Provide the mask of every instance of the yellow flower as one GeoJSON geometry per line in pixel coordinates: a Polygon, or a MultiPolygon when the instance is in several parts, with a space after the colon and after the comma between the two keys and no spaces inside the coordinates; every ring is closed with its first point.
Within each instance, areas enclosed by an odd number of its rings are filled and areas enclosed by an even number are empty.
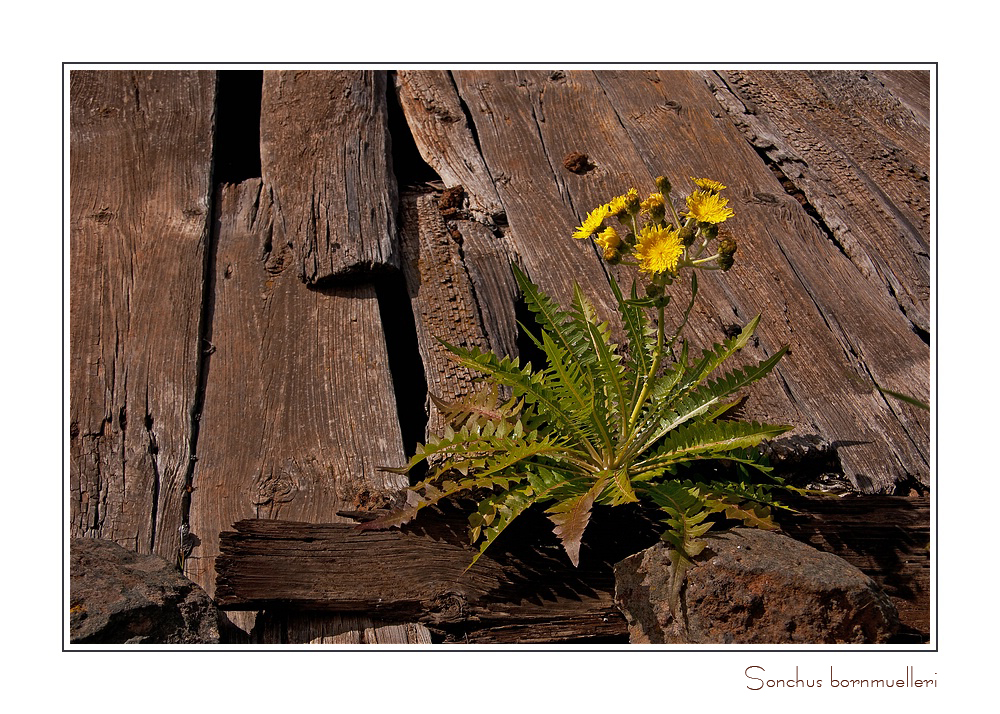
{"type": "Polygon", "coordinates": [[[604,259],[610,261],[615,255],[621,243],[621,239],[614,227],[609,226],[595,239],[595,243],[602,248],[604,259]]]}
{"type": "Polygon", "coordinates": [[[628,205],[630,201],[634,202],[638,202],[638,193],[636,189],[632,188],[625,194],[614,198],[607,204],[609,210],[609,214],[617,216],[623,212],[628,210],[628,205]]]}
{"type": "Polygon", "coordinates": [[[720,223],[735,215],[733,210],[727,207],[728,199],[723,198],[717,194],[709,191],[696,191],[687,197],[688,215],[701,223],[708,223],[715,224],[720,223]]]}
{"type": "Polygon", "coordinates": [[[727,188],[726,186],[717,181],[705,178],[697,178],[691,177],[691,179],[700,189],[714,192],[718,192],[727,188]]]}
{"type": "Polygon", "coordinates": [[[641,210],[648,213],[655,207],[663,208],[664,206],[663,196],[659,193],[652,193],[647,199],[641,202],[641,210]]]}
{"type": "Polygon", "coordinates": [[[675,272],[683,249],[677,230],[664,228],[660,229],[647,226],[642,229],[636,247],[636,256],[639,261],[639,270],[655,275],[666,271],[675,272]]]}
{"type": "Polygon", "coordinates": [[[583,221],[582,225],[577,228],[572,236],[577,239],[583,239],[589,237],[600,228],[602,223],[608,215],[608,205],[603,205],[596,208],[588,214],[587,218],[583,221]]]}

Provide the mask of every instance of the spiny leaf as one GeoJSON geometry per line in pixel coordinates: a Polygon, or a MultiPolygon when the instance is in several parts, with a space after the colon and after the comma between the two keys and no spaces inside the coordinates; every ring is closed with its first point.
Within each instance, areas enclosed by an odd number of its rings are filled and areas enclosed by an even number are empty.
{"type": "Polygon", "coordinates": [[[627,399],[623,382],[624,374],[619,362],[619,358],[611,353],[605,338],[594,324],[589,325],[591,340],[597,359],[597,366],[600,370],[601,380],[607,392],[606,396],[607,402],[604,410],[609,428],[616,413],[620,424],[620,435],[624,436],[626,428],[628,407],[631,400],[627,399]]]}
{"type": "Polygon", "coordinates": [[[597,480],[588,490],[574,497],[560,501],[545,511],[550,514],[550,519],[555,525],[554,533],[559,537],[570,560],[574,566],[579,566],[579,554],[582,537],[590,518],[592,507],[596,499],[604,488],[607,479],[602,477],[597,480]]]}
{"type": "Polygon", "coordinates": [[[775,437],[787,431],[793,427],[746,422],[717,421],[683,426],[669,433],[657,448],[647,457],[637,461],[635,471],[640,472],[653,468],[662,467],[668,464],[707,458],[725,459],[729,451],[746,448],[758,445],[762,440],[775,437]]]}
{"type": "MultiPolygon", "coordinates": [[[[470,569],[502,532],[522,513],[537,502],[543,502],[550,498],[553,491],[566,486],[570,479],[562,472],[538,466],[533,472],[527,472],[524,476],[526,483],[491,497],[492,504],[502,504],[503,508],[496,508],[499,518],[490,520],[481,531],[484,538],[476,554],[466,569],[470,569]]],[[[474,543],[480,534],[470,517],[470,534],[474,543]]]]}

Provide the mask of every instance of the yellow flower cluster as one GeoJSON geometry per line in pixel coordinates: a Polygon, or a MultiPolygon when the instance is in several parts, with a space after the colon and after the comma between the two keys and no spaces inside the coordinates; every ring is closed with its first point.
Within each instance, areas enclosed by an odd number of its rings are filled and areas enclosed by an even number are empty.
{"type": "Polygon", "coordinates": [[[736,243],[728,238],[718,243],[714,254],[706,256],[709,244],[717,238],[719,224],[736,215],[719,192],[727,188],[720,182],[706,178],[690,178],[696,187],[686,198],[686,210],[679,216],[669,198],[670,182],[659,176],[656,182],[658,190],[642,201],[634,188],[591,211],[572,235],[578,239],[593,237],[605,260],[615,263],[623,261],[635,266],[656,284],[669,283],[683,267],[729,270],[736,243]],[[604,221],[615,216],[627,232],[622,236],[615,227],[604,227],[604,221]],[[668,210],[674,222],[668,221],[668,210]],[[646,223],[640,229],[640,218],[646,223]]]}
{"type": "Polygon", "coordinates": [[[614,227],[608,227],[595,239],[595,243],[602,248],[604,259],[610,261],[614,258],[622,241],[618,233],[614,227]]]}

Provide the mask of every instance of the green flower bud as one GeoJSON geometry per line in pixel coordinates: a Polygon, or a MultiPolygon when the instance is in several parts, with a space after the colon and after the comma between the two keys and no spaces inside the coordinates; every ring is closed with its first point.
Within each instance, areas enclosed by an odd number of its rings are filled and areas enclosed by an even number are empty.
{"type": "Polygon", "coordinates": [[[684,226],[679,232],[679,237],[682,244],[686,247],[690,246],[694,242],[696,234],[695,230],[688,226],[684,226]]]}
{"type": "Polygon", "coordinates": [[[700,223],[699,227],[702,231],[704,236],[709,240],[714,239],[718,234],[718,225],[711,223],[700,223]]]}
{"type": "Polygon", "coordinates": [[[630,191],[625,197],[625,201],[626,209],[630,215],[634,215],[638,213],[641,206],[641,202],[636,192],[630,191]]]}
{"type": "Polygon", "coordinates": [[[737,249],[736,241],[727,236],[719,239],[717,251],[721,256],[727,256],[731,258],[737,249]]]}
{"type": "Polygon", "coordinates": [[[720,255],[717,261],[719,268],[724,271],[731,269],[734,263],[734,260],[731,254],[729,255],[720,255]]]}
{"type": "Polygon", "coordinates": [[[655,185],[659,191],[664,197],[666,199],[671,189],[671,185],[668,179],[663,176],[658,176],[655,180],[655,185]]]}
{"type": "Polygon", "coordinates": [[[646,293],[647,297],[657,297],[663,295],[663,286],[654,282],[652,282],[646,285],[646,293]]]}

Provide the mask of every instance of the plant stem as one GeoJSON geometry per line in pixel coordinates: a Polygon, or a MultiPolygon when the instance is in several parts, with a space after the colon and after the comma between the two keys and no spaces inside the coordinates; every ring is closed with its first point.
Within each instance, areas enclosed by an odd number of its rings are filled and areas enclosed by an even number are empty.
{"type": "Polygon", "coordinates": [[[653,361],[649,372],[646,376],[643,387],[629,420],[628,427],[630,433],[634,427],[645,401],[648,396],[652,386],[653,379],[658,370],[663,356],[664,336],[665,332],[664,319],[665,306],[661,304],[658,308],[657,344],[653,354],[653,361]]]}

